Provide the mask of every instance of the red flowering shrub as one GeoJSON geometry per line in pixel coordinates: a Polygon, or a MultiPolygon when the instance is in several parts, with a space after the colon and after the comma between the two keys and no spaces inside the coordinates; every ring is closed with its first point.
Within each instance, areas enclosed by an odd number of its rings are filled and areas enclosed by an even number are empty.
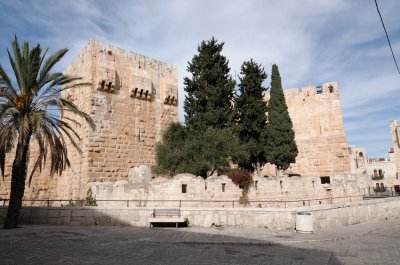
{"type": "Polygon", "coordinates": [[[253,182],[252,176],[250,171],[242,169],[231,169],[227,171],[226,174],[232,181],[235,184],[240,188],[247,192],[250,186],[253,182]]]}

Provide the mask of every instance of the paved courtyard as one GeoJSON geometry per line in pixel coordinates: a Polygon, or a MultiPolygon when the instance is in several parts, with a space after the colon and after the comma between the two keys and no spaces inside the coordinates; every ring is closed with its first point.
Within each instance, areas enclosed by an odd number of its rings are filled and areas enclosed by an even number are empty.
{"type": "Polygon", "coordinates": [[[23,228],[11,230],[0,230],[0,264],[184,264],[339,264],[400,264],[400,220],[378,223],[348,226],[341,229],[317,231],[313,234],[298,234],[293,231],[279,231],[263,229],[247,229],[218,227],[208,228],[157,228],[153,229],[129,227],[109,227],[93,226],[89,227],[75,226],[23,226],[23,228]]]}

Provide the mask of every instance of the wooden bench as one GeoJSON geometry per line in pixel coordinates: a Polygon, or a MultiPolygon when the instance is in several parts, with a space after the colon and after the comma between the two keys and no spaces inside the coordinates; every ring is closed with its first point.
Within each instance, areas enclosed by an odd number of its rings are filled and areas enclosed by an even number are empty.
{"type": "Polygon", "coordinates": [[[185,222],[185,218],[181,216],[181,212],[179,208],[170,209],[162,208],[158,209],[154,208],[151,217],[147,220],[150,224],[150,228],[152,227],[153,223],[176,223],[177,228],[179,223],[183,223],[185,222]]]}

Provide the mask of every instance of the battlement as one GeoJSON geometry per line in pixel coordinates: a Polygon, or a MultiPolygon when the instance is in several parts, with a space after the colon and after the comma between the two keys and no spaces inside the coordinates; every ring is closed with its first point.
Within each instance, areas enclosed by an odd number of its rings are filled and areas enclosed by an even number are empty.
{"type": "Polygon", "coordinates": [[[82,50],[64,72],[69,73],[80,73],[85,72],[84,77],[86,81],[93,84],[93,89],[107,93],[117,94],[121,93],[134,99],[151,101],[152,102],[159,101],[171,105],[177,105],[178,102],[177,71],[176,67],[170,64],[156,60],[140,54],[132,52],[128,52],[120,48],[105,44],[99,41],[94,40],[90,40],[87,46],[82,50]]]}
{"type": "Polygon", "coordinates": [[[329,82],[331,83],[326,83],[316,86],[310,86],[302,88],[294,88],[286,89],[284,90],[286,101],[289,97],[297,99],[299,98],[303,98],[305,99],[309,97],[326,98],[330,98],[334,97],[335,98],[339,96],[339,91],[337,82],[329,82]]]}

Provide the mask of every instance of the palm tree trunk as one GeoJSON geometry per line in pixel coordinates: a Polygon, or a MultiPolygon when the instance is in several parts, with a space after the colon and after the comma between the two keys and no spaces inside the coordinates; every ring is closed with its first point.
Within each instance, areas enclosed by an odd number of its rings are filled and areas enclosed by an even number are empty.
{"type": "Polygon", "coordinates": [[[12,168],[11,191],[9,204],[6,218],[4,228],[17,228],[18,226],[19,216],[23,198],[25,186],[25,181],[27,173],[27,166],[29,151],[29,146],[31,133],[20,133],[16,150],[16,153],[12,168]]]}

